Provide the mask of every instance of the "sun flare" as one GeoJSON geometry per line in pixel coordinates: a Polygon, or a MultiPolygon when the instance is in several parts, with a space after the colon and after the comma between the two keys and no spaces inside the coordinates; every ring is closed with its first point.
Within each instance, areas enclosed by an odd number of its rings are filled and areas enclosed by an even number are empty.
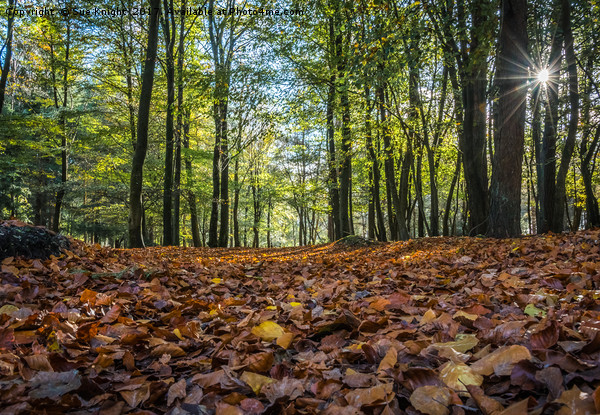
{"type": "Polygon", "coordinates": [[[538,72],[537,77],[538,82],[543,83],[544,83],[548,82],[549,78],[549,72],[547,69],[543,69],[538,72]]]}

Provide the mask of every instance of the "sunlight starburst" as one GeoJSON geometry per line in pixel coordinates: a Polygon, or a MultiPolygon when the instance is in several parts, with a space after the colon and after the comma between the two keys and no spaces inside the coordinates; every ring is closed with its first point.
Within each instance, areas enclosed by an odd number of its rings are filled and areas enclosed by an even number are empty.
{"type": "Polygon", "coordinates": [[[547,69],[543,69],[538,72],[537,77],[538,82],[543,83],[544,83],[548,82],[549,78],[549,72],[547,69]]]}

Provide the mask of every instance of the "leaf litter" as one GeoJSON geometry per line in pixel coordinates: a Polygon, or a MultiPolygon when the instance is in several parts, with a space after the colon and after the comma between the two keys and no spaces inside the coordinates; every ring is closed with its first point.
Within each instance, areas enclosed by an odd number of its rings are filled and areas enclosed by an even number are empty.
{"type": "Polygon", "coordinates": [[[600,412],[600,230],[502,240],[467,238],[429,238],[405,242],[358,246],[341,244],[279,249],[220,249],[167,247],[126,250],[89,246],[73,241],[71,250],[45,260],[8,257],[1,262],[0,347],[0,413],[195,414],[470,414],[583,414],[600,412]]]}

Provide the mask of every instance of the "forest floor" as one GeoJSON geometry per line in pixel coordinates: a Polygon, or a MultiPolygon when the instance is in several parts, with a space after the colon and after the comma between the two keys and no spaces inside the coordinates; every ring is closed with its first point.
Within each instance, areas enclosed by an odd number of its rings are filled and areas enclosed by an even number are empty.
{"type": "Polygon", "coordinates": [[[549,235],[507,240],[464,238],[434,238],[366,246],[339,244],[281,249],[154,248],[123,250],[76,244],[63,255],[43,261],[9,257],[2,262],[0,277],[0,413],[206,414],[328,414],[590,414],[600,412],[600,229],[562,235],[549,235]]]}

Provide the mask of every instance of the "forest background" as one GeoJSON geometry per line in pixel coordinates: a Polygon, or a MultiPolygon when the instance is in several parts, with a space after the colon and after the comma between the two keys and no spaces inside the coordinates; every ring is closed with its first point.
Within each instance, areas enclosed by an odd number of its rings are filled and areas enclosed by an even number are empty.
{"type": "Polygon", "coordinates": [[[354,234],[383,241],[442,235],[512,236],[600,226],[597,197],[600,178],[596,164],[600,139],[599,28],[600,8],[596,0],[532,0],[314,1],[310,2],[177,0],[30,3],[6,0],[0,20],[1,51],[0,106],[0,215],[29,221],[84,240],[117,246],[179,245],[188,246],[275,246],[316,244],[354,234]],[[234,8],[236,13],[207,13],[234,8]]]}

